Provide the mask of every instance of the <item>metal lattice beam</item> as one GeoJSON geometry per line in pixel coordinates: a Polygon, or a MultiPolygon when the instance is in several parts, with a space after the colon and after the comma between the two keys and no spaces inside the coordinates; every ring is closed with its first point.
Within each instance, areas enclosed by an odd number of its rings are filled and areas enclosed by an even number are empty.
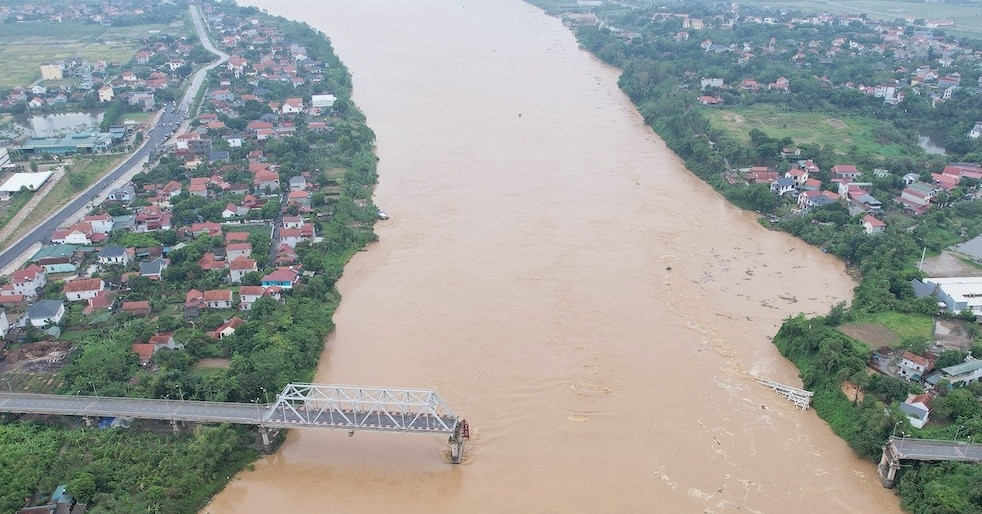
{"type": "Polygon", "coordinates": [[[355,386],[304,384],[288,384],[264,414],[261,424],[272,426],[303,426],[365,430],[443,433],[453,434],[459,421],[457,414],[432,390],[377,388],[355,386]]]}

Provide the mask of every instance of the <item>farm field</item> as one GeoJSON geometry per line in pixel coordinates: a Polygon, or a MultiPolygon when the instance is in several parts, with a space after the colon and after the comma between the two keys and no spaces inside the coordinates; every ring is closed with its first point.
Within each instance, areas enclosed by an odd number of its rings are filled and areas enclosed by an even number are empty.
{"type": "Polygon", "coordinates": [[[0,75],[0,88],[30,85],[40,78],[39,66],[42,62],[62,60],[77,57],[91,61],[100,60],[123,62],[129,61],[138,48],[141,40],[149,34],[166,34],[183,35],[187,33],[184,24],[151,24],[122,27],[113,27],[77,22],[62,22],[53,27],[51,22],[4,23],[0,35],[0,63],[6,72],[0,75]]]}
{"type": "Polygon", "coordinates": [[[906,340],[917,339],[927,341],[932,339],[934,323],[932,316],[917,314],[908,314],[893,312],[884,312],[870,315],[865,319],[842,325],[837,330],[865,344],[874,349],[886,346],[891,346],[895,347],[906,340]]]}
{"type": "Polygon", "coordinates": [[[745,4],[764,6],[799,9],[803,11],[820,11],[843,12],[854,14],[867,14],[869,18],[881,20],[894,20],[898,18],[931,19],[945,18],[954,20],[956,24],[954,28],[945,30],[956,34],[977,35],[982,34],[982,10],[978,4],[957,5],[930,3],[901,0],[747,0],[745,4]]]}
{"type": "Polygon", "coordinates": [[[713,127],[724,131],[738,140],[750,144],[749,132],[753,129],[759,129],[771,137],[779,139],[790,137],[796,144],[809,143],[829,144],[835,147],[838,152],[843,153],[855,145],[860,152],[883,156],[898,156],[908,153],[907,147],[899,144],[884,144],[878,141],[874,134],[879,125],[885,123],[873,119],[822,113],[798,113],[781,111],[766,105],[748,107],[724,108],[704,108],[703,111],[713,127]]]}

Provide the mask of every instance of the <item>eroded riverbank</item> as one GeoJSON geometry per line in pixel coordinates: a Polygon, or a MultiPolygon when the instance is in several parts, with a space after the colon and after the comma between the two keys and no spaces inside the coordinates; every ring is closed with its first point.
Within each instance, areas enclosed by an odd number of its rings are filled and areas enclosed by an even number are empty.
{"type": "Polygon", "coordinates": [[[274,508],[464,511],[636,511],[896,512],[897,498],[880,487],[872,464],[860,461],[812,412],[803,413],[753,382],[758,375],[796,384],[796,371],[768,341],[784,317],[797,312],[820,312],[850,295],[853,284],[838,261],[786,235],[767,231],[690,174],[643,122],[616,84],[617,73],[578,49],[572,35],[555,20],[518,1],[330,2],[257,3],[274,13],[305,21],[329,34],[355,80],[355,98],[378,137],[380,183],[375,200],[394,218],[376,227],[381,241],[349,262],[340,286],[344,298],[335,318],[338,328],[324,353],[317,378],[319,382],[434,387],[470,421],[473,435],[462,467],[445,464],[443,439],[305,431],[292,433],[283,448],[234,480],[206,512],[268,512],[274,508]]]}

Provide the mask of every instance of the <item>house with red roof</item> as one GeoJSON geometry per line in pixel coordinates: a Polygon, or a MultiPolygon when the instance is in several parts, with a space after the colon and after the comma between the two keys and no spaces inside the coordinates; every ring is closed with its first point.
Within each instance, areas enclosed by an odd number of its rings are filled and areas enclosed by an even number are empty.
{"type": "Polygon", "coordinates": [[[852,180],[859,178],[862,174],[855,165],[845,164],[839,164],[841,165],[836,165],[831,168],[831,172],[834,178],[852,180]]]}
{"type": "Polygon", "coordinates": [[[227,232],[225,235],[225,240],[226,244],[230,243],[239,242],[247,242],[249,236],[249,232],[240,232],[234,231],[232,232],[227,232]]]}
{"type": "Polygon", "coordinates": [[[24,268],[16,271],[12,274],[10,282],[15,294],[31,298],[35,297],[37,292],[46,285],[46,281],[43,268],[34,263],[24,268]]]}
{"type": "Polygon", "coordinates": [[[933,368],[934,363],[932,359],[906,351],[902,355],[899,363],[898,374],[909,381],[912,380],[919,380],[927,375],[933,368]]]}
{"type": "Polygon", "coordinates": [[[281,244],[277,250],[275,262],[275,265],[280,266],[286,266],[293,265],[298,258],[295,249],[286,244],[281,244]]]}
{"type": "Polygon", "coordinates": [[[105,290],[105,284],[101,278],[90,278],[88,279],[78,279],[70,281],[64,284],[63,291],[68,302],[87,300],[94,297],[100,292],[105,290]]]}
{"type": "Polygon", "coordinates": [[[229,263],[230,277],[231,282],[236,283],[240,282],[245,274],[258,271],[257,262],[249,257],[241,256],[233,260],[229,263]]]}
{"type": "Polygon", "coordinates": [[[302,209],[310,209],[310,196],[309,192],[305,191],[292,191],[288,193],[287,201],[287,205],[296,205],[302,209]]]}
{"type": "Polygon", "coordinates": [[[55,230],[50,238],[53,243],[68,244],[87,245],[96,242],[105,241],[106,233],[95,232],[91,224],[86,222],[79,222],[67,228],[60,228],[55,230]]]}
{"type": "Polygon", "coordinates": [[[287,98],[284,102],[281,108],[281,112],[284,114],[294,114],[303,112],[304,106],[302,98],[295,97],[293,98],[287,98]]]}
{"type": "Polygon", "coordinates": [[[203,292],[195,289],[191,289],[186,293],[185,308],[201,308],[204,304],[204,296],[203,292]]]}
{"type": "Polygon", "coordinates": [[[135,218],[135,232],[147,232],[159,230],[169,230],[171,227],[171,213],[162,211],[160,207],[156,206],[147,206],[140,208],[135,218]]]}
{"type": "Polygon", "coordinates": [[[239,257],[249,257],[252,252],[252,247],[251,243],[245,242],[241,242],[237,243],[230,243],[225,245],[226,259],[230,262],[239,257]]]}
{"type": "Polygon", "coordinates": [[[206,271],[215,270],[224,270],[226,267],[226,260],[219,258],[212,252],[205,252],[199,260],[198,264],[201,269],[206,271]]]}
{"type": "Polygon", "coordinates": [[[220,339],[234,335],[235,331],[246,321],[241,318],[235,316],[225,322],[214,330],[207,333],[208,336],[213,339],[220,339]]]}
{"type": "Polygon", "coordinates": [[[121,308],[122,312],[130,314],[134,316],[147,316],[152,313],[151,306],[149,301],[130,301],[126,302],[123,302],[121,308]]]}
{"type": "Polygon", "coordinates": [[[218,290],[212,290],[204,291],[202,296],[203,296],[204,307],[212,309],[227,309],[232,308],[232,291],[228,289],[220,289],[218,290]]]}
{"type": "Polygon", "coordinates": [[[935,185],[945,191],[950,191],[957,187],[960,181],[960,177],[955,177],[946,174],[932,173],[932,179],[935,185]]]}
{"type": "Polygon", "coordinates": [[[113,217],[107,213],[100,213],[102,214],[85,216],[82,221],[89,224],[93,233],[109,234],[113,228],[113,217]]]}
{"type": "Polygon", "coordinates": [[[871,235],[882,232],[885,228],[886,224],[882,221],[868,214],[862,218],[862,224],[866,233],[871,235]]]}
{"type": "Polygon", "coordinates": [[[297,270],[292,267],[278,267],[276,270],[262,277],[261,285],[265,287],[271,287],[275,286],[284,289],[291,289],[298,282],[300,274],[297,270]]]}
{"type": "Polygon", "coordinates": [[[146,365],[150,363],[154,355],[161,350],[166,349],[177,350],[182,349],[185,345],[175,342],[171,332],[166,332],[157,334],[151,337],[147,343],[134,343],[131,348],[136,353],[140,356],[140,361],[141,365],[146,365]]]}
{"type": "Polygon", "coordinates": [[[87,299],[87,305],[83,310],[83,315],[90,315],[94,312],[100,309],[109,309],[112,305],[115,299],[115,293],[108,290],[102,290],[92,297],[87,299]]]}
{"type": "Polygon", "coordinates": [[[194,237],[199,237],[204,235],[213,236],[219,236],[222,232],[222,228],[220,224],[213,222],[201,222],[197,223],[193,223],[187,232],[194,237]]]}
{"type": "Polygon", "coordinates": [[[267,169],[258,171],[255,173],[253,183],[256,190],[259,191],[275,192],[279,190],[280,185],[278,173],[267,169]]]}

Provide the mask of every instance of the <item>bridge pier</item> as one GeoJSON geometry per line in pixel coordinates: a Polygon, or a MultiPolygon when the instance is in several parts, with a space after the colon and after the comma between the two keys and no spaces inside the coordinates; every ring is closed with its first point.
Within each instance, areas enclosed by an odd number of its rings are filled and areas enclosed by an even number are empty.
{"type": "Polygon", "coordinates": [[[889,441],[883,448],[880,462],[877,467],[878,475],[884,488],[891,488],[895,485],[896,474],[900,468],[900,461],[892,450],[892,441],[889,441]]]}
{"type": "Polygon", "coordinates": [[[462,420],[455,425],[452,435],[449,437],[450,455],[451,464],[461,464],[463,449],[463,438],[469,438],[469,429],[466,420],[462,420]]]}
{"type": "Polygon", "coordinates": [[[170,423],[172,426],[173,433],[176,434],[179,432],[179,426],[177,420],[171,420],[170,423]]]}
{"type": "Polygon", "coordinates": [[[87,428],[88,427],[92,427],[93,425],[93,418],[88,416],[83,416],[83,420],[87,428]]]}

